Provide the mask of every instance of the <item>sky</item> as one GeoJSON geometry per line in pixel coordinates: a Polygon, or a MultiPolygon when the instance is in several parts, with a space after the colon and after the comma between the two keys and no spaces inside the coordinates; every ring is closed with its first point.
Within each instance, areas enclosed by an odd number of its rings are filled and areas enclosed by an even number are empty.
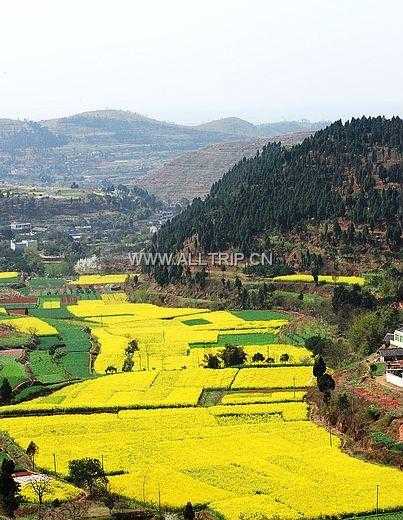
{"type": "Polygon", "coordinates": [[[289,119],[332,120],[368,115],[403,115],[403,2],[397,0],[178,0],[1,0],[0,23],[0,117],[38,120],[64,116],[88,110],[109,109],[129,110],[162,120],[193,124],[223,117],[236,116],[256,123],[289,119]]]}

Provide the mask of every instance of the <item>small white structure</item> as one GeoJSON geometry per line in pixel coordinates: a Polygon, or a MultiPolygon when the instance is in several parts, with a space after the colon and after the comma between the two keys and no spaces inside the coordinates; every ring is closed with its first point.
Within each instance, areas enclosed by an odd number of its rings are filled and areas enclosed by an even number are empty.
{"type": "Polygon", "coordinates": [[[154,235],[153,234],[157,233],[158,230],[157,226],[153,225],[149,227],[150,234],[154,235]]]}
{"type": "Polygon", "coordinates": [[[403,327],[401,326],[393,332],[393,336],[389,334],[390,340],[388,337],[388,345],[384,345],[378,352],[381,360],[386,364],[386,372],[385,377],[386,381],[396,386],[403,388],[403,327]]]}
{"type": "Polygon", "coordinates": [[[31,223],[27,223],[13,222],[10,225],[10,229],[13,231],[28,233],[30,233],[32,228],[32,227],[31,223]]]}
{"type": "Polygon", "coordinates": [[[392,384],[401,388],[403,388],[403,364],[398,371],[398,368],[394,371],[388,368],[385,377],[386,381],[392,384]]]}
{"type": "Polygon", "coordinates": [[[10,249],[16,252],[23,252],[29,250],[37,250],[38,246],[38,241],[35,239],[28,239],[17,242],[13,240],[10,241],[10,249]]]}
{"type": "Polygon", "coordinates": [[[403,349],[403,327],[399,327],[399,328],[395,330],[393,335],[393,339],[390,340],[390,343],[391,347],[403,349]]]}

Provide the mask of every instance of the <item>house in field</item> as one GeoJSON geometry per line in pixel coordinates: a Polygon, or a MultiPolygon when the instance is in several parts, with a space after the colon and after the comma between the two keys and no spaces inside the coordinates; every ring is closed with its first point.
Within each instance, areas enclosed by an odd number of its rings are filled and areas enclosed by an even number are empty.
{"type": "Polygon", "coordinates": [[[37,250],[38,246],[38,241],[35,239],[25,239],[27,240],[22,240],[18,242],[13,240],[10,241],[10,249],[16,252],[24,252],[30,250],[37,250]]]}
{"type": "Polygon", "coordinates": [[[27,222],[12,222],[10,225],[10,229],[15,232],[26,233],[31,233],[32,227],[31,223],[27,222]]]}
{"type": "Polygon", "coordinates": [[[394,332],[392,337],[388,334],[385,338],[383,346],[378,351],[379,356],[381,361],[385,363],[386,372],[385,377],[386,381],[399,387],[403,387],[403,326],[399,326],[394,332]]]}

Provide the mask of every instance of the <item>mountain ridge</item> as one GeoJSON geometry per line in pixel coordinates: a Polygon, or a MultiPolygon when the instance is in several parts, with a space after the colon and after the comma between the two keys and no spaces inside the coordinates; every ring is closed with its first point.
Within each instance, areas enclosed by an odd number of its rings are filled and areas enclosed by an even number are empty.
{"type": "Polygon", "coordinates": [[[349,230],[344,239],[365,242],[375,229],[381,230],[385,241],[395,244],[400,241],[401,231],[399,215],[401,211],[399,184],[402,174],[403,121],[398,117],[387,119],[383,117],[371,118],[362,117],[343,123],[338,121],[289,149],[277,143],[270,143],[256,156],[239,162],[224,175],[222,179],[214,184],[205,200],[195,199],[192,204],[162,227],[155,238],[154,247],[160,251],[180,251],[189,240],[194,240],[203,251],[223,251],[235,246],[246,252],[258,246],[262,234],[276,232],[281,234],[298,230],[304,231],[309,222],[334,224],[334,234],[340,235],[338,219],[343,219],[349,223],[349,230]],[[361,228],[356,238],[355,226],[361,228]]]}
{"type": "Polygon", "coordinates": [[[202,130],[192,126],[180,125],[151,118],[135,112],[109,109],[83,112],[64,117],[39,121],[0,120],[0,180],[16,183],[69,184],[74,181],[89,186],[103,182],[118,183],[132,183],[136,178],[156,170],[169,160],[188,151],[200,149],[215,143],[248,140],[249,136],[211,130],[202,130]]]}

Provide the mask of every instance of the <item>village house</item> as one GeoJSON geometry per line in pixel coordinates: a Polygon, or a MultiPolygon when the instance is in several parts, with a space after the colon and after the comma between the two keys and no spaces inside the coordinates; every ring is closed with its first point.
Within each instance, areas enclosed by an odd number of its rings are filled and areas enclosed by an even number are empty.
{"type": "Polygon", "coordinates": [[[384,343],[378,351],[379,356],[381,361],[385,363],[386,369],[385,377],[386,381],[399,387],[403,387],[403,326],[399,326],[394,332],[393,335],[387,334],[384,339],[384,343]]]}

